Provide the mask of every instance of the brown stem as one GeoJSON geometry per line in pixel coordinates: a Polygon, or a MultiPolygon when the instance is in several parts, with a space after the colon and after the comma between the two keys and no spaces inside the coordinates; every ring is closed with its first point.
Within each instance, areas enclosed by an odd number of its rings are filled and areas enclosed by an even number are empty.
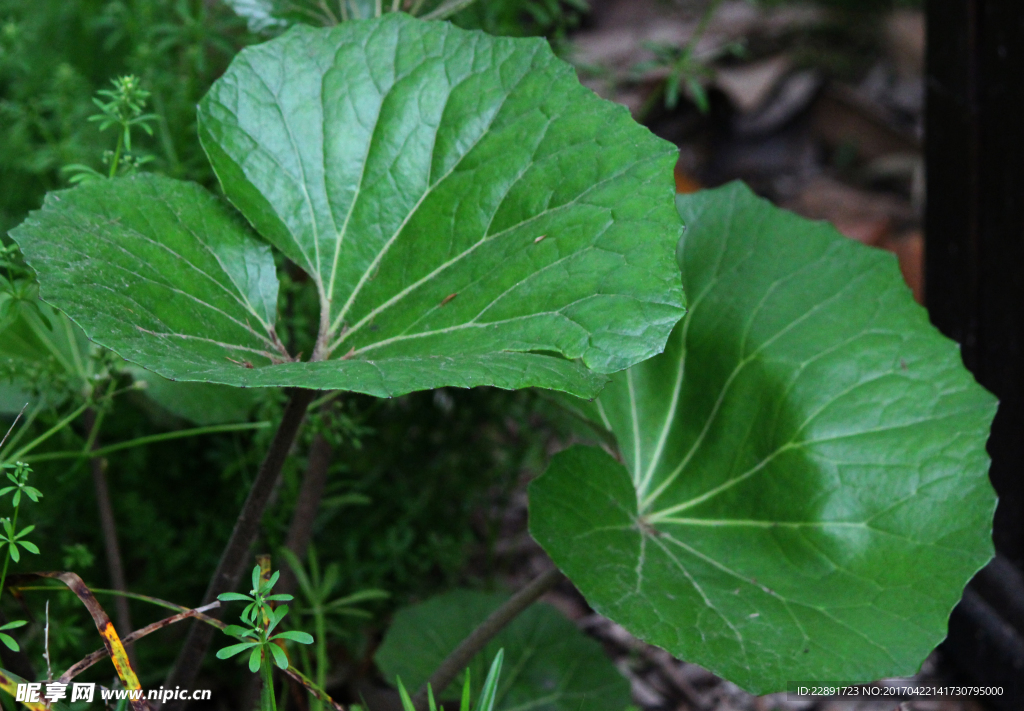
{"type": "MultiPolygon", "coordinates": [[[[112,588],[123,592],[127,591],[123,562],[118,541],[116,522],[111,501],[106,471],[107,462],[103,457],[90,458],[90,465],[103,536],[107,566],[112,588]]],[[[118,632],[122,635],[127,635],[133,630],[127,598],[119,595],[115,600],[115,614],[118,632]]],[[[82,414],[86,428],[89,433],[90,449],[95,450],[100,446],[96,430],[98,417],[91,407],[82,414]]],[[[138,667],[133,646],[126,649],[133,667],[138,667]]]]}
{"type": "MultiPolygon", "coordinates": [[[[122,643],[126,646],[130,643],[166,627],[183,620],[196,617],[209,610],[220,606],[220,601],[215,601],[209,605],[194,609],[186,610],[175,615],[164,618],[145,627],[122,636],[122,643]]],[[[78,675],[108,656],[105,648],[100,648],[85,657],[70,667],[60,676],[59,681],[66,684],[78,675]]]]}
{"type": "MultiPolygon", "coordinates": [[[[243,506],[216,570],[211,579],[201,604],[209,604],[221,593],[234,590],[238,583],[247,564],[249,551],[257,537],[261,519],[272,493],[276,487],[284,464],[298,433],[308,407],[316,395],[316,391],[303,389],[290,389],[289,398],[276,433],[243,506]]],[[[165,688],[181,687],[189,690],[195,680],[212,637],[213,628],[207,625],[193,624],[175,663],[164,683],[165,688]]],[[[174,701],[164,707],[172,711],[176,711],[184,706],[184,701],[174,701]]],[[[219,618],[223,610],[215,610],[213,617],[219,618]]]]}
{"type": "Polygon", "coordinates": [[[511,597],[482,622],[477,628],[458,645],[440,665],[427,682],[417,692],[413,700],[417,709],[421,711],[427,707],[427,684],[439,695],[483,648],[517,616],[560,581],[563,574],[556,568],[552,568],[536,578],[524,588],[511,597]]]}
{"type": "MultiPolygon", "coordinates": [[[[310,446],[306,469],[286,538],[285,547],[301,561],[305,556],[313,535],[314,524],[326,487],[333,449],[328,441],[322,435],[316,434],[310,446]]],[[[296,582],[294,575],[289,567],[284,566],[275,592],[292,594],[295,590],[296,582]]]]}

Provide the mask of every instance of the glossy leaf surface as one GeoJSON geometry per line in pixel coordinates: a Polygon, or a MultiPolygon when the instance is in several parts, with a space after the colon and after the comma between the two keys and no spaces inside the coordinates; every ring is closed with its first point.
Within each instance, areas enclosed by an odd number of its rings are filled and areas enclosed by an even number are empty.
{"type": "Polygon", "coordinates": [[[645,639],[758,693],[782,689],[791,681],[823,679],[857,681],[911,674],[945,634],[947,619],[965,584],[992,554],[990,537],[995,498],[987,478],[985,443],[996,404],[962,366],[956,345],[939,335],[903,284],[892,256],[847,240],[823,223],[811,223],[769,205],[739,185],[679,199],[687,229],[678,254],[691,307],[662,355],[616,376],[590,410],[617,438],[622,464],[598,449],[574,448],[555,457],[548,472],[530,487],[531,532],[596,609],[645,639]]]}
{"type": "MultiPolygon", "coordinates": [[[[598,643],[579,631],[574,624],[547,604],[535,604],[521,614],[480,652],[469,665],[473,698],[478,698],[491,662],[500,649],[505,649],[504,662],[497,693],[496,710],[576,711],[581,708],[597,711],[624,711],[630,704],[629,684],[615,669],[598,643]]],[[[509,596],[500,593],[456,590],[399,611],[374,660],[391,682],[399,676],[409,689],[415,689],[425,682],[450,652],[509,596]]],[[[464,682],[461,675],[445,690],[434,690],[438,699],[456,697],[464,682]]]]}
{"type": "Polygon", "coordinates": [[[265,236],[309,274],[321,295],[331,354],[385,363],[391,359],[554,351],[600,372],[612,372],[657,353],[680,314],[681,293],[670,254],[678,235],[678,218],[671,206],[672,147],[632,122],[624,108],[602,101],[578,83],[571,68],[553,56],[545,41],[497,38],[396,14],[371,22],[350,22],[327,32],[296,27],[279,40],[243,52],[200,106],[201,138],[229,198],[265,236]]]}
{"type": "Polygon", "coordinates": [[[276,40],[242,51],[199,106],[200,137],[228,197],[262,236],[308,273],[321,301],[321,332],[313,362],[295,362],[282,350],[274,331],[277,284],[269,251],[231,219],[227,211],[197,187],[154,177],[107,181],[55,194],[13,234],[40,277],[43,297],[68,312],[93,338],[127,358],[170,378],[249,386],[297,386],[358,391],[383,396],[443,386],[546,387],[592,398],[605,382],[601,374],[618,371],[659,352],[682,313],[683,295],[672,253],[681,227],[672,203],[675,148],[634,123],[623,108],[599,99],[578,83],[570,66],[555,58],[544,41],[497,38],[395,13],[378,20],[348,22],[329,31],[297,26],[276,40]]]}

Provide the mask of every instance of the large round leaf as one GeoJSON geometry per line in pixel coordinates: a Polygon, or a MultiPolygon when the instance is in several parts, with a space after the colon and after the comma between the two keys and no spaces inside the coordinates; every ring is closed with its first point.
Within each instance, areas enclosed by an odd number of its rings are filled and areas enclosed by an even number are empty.
{"type": "MultiPolygon", "coordinates": [[[[498,689],[496,711],[618,711],[623,711],[631,705],[629,684],[615,669],[598,642],[587,637],[553,607],[536,603],[516,618],[475,656],[469,666],[473,698],[478,697],[491,662],[500,649],[504,649],[505,659],[498,689]]],[[[505,594],[455,590],[399,611],[375,657],[378,666],[393,683],[398,677],[411,692],[422,685],[455,647],[509,597],[505,594]]],[[[463,682],[461,675],[447,690],[433,690],[438,698],[457,698],[463,682]]]]}
{"type": "Polygon", "coordinates": [[[757,692],[783,689],[789,681],[837,680],[862,681],[912,673],[945,633],[947,617],[967,581],[991,556],[990,530],[995,498],[987,479],[986,437],[996,403],[963,368],[956,345],[939,335],[901,281],[893,256],[847,241],[826,224],[803,221],[735,186],[679,200],[687,230],[678,253],[691,308],[662,355],[614,377],[592,409],[618,441],[622,464],[598,449],[576,448],[558,456],[530,491],[531,532],[597,609],[649,641],[757,692]]]}
{"type": "Polygon", "coordinates": [[[353,390],[383,396],[448,385],[540,386],[592,397],[605,382],[599,374],[620,370],[659,352],[682,313],[682,287],[672,254],[681,226],[672,202],[674,148],[634,123],[623,108],[601,100],[579,84],[570,66],[557,59],[544,41],[497,38],[395,13],[378,20],[348,22],[334,29],[294,28],[282,37],[240,53],[199,106],[200,138],[229,199],[263,236],[309,274],[322,304],[317,350],[294,363],[273,333],[276,285],[268,254],[197,187],[153,178],[107,181],[50,196],[43,208],[12,233],[41,279],[43,297],[71,314],[92,338],[168,378],[229,384],[353,390]]]}

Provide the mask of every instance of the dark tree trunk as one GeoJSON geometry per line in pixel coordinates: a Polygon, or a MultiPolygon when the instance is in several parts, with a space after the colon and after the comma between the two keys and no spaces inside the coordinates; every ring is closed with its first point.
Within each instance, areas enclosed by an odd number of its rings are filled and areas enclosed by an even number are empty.
{"type": "MultiPolygon", "coordinates": [[[[1000,397],[1000,405],[988,446],[992,459],[991,478],[1000,498],[995,520],[994,542],[1004,558],[979,577],[953,616],[945,652],[979,683],[1008,685],[997,707],[1024,708],[1024,631],[1013,625],[1014,614],[986,580],[1000,574],[1008,585],[1017,585],[1005,571],[1024,566],[1024,386],[1022,382],[1024,329],[1024,3],[1019,0],[933,0],[925,4],[928,16],[927,125],[928,205],[926,227],[926,299],[934,324],[962,345],[964,360],[981,384],[1000,397]]],[[[1024,589],[1009,594],[1024,600],[1024,589]]]]}

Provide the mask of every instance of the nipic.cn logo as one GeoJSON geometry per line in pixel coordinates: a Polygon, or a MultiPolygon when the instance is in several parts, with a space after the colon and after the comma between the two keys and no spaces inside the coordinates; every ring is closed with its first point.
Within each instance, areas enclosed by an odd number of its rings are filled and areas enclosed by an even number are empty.
{"type": "MultiPolygon", "coordinates": [[[[71,702],[91,702],[95,699],[96,683],[87,683],[39,682],[41,683],[18,683],[17,688],[16,701],[27,703],[55,702],[67,699],[71,702]]],[[[170,700],[211,700],[212,691],[208,689],[191,691],[177,687],[173,689],[152,689],[147,692],[141,689],[108,689],[100,686],[100,696],[102,701],[131,700],[147,699],[163,702],[170,700]]]]}

